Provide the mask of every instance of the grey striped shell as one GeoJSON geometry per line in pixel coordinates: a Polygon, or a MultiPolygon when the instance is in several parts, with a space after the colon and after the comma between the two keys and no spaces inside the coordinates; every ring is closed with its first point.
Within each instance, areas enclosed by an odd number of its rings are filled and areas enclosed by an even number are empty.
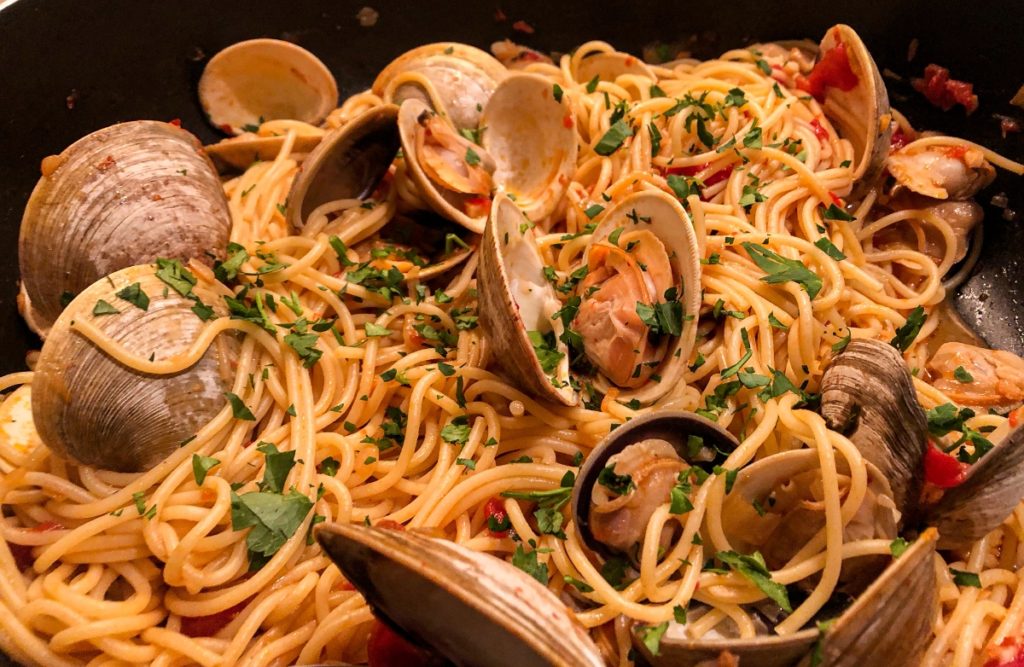
{"type": "Polygon", "coordinates": [[[44,336],[69,299],[110,272],[163,257],[185,260],[195,258],[211,263],[227,244],[231,223],[227,202],[216,172],[195,136],[166,122],[134,121],[106,127],[78,140],[55,158],[44,160],[45,172],[32,193],[22,219],[19,242],[19,260],[23,291],[22,310],[33,329],[44,336]]]}

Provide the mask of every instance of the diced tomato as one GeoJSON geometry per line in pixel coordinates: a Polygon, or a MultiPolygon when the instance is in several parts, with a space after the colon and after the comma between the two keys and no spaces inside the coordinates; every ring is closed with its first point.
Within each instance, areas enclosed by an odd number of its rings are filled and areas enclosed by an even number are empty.
{"type": "Polygon", "coordinates": [[[710,163],[705,163],[700,165],[682,166],[670,166],[665,168],[664,171],[666,175],[670,174],[679,175],[693,176],[710,166],[710,163]]]}
{"type": "Polygon", "coordinates": [[[1015,133],[1019,133],[1021,129],[1019,122],[1012,118],[1004,116],[999,116],[1001,133],[1004,140],[1008,134],[1015,133]]]}
{"type": "Polygon", "coordinates": [[[522,32],[526,34],[533,34],[535,31],[533,27],[527,22],[522,20],[519,20],[513,23],[512,28],[517,31],[522,32]]]}
{"type": "Polygon", "coordinates": [[[839,41],[834,47],[824,53],[821,59],[806,78],[798,77],[796,82],[797,88],[809,93],[820,102],[824,100],[826,89],[830,87],[834,87],[844,91],[852,90],[858,83],[858,78],[851,69],[845,43],[839,41]]]}
{"type": "Polygon", "coordinates": [[[944,152],[946,156],[955,159],[962,159],[967,151],[967,147],[963,145],[957,145],[959,146],[948,147],[944,152]]]}
{"type": "Polygon", "coordinates": [[[1016,428],[1021,422],[1024,418],[1024,407],[1020,407],[1015,410],[1011,411],[1008,417],[1009,424],[1011,428],[1016,428]]]}
{"type": "Polygon", "coordinates": [[[470,217],[480,217],[488,214],[492,201],[491,197],[473,197],[465,200],[464,205],[464,212],[470,217]]]}
{"type": "Polygon", "coordinates": [[[944,452],[933,442],[929,441],[925,454],[924,461],[925,481],[940,488],[947,489],[959,485],[962,481],[967,468],[965,464],[959,461],[953,456],[944,452]]]}
{"type": "MultiPolygon", "coordinates": [[[[678,175],[693,176],[709,167],[711,163],[706,163],[699,165],[668,167],[664,169],[665,175],[678,175]]],[[[731,164],[726,167],[713,173],[702,181],[704,188],[710,187],[716,184],[727,180],[733,171],[735,165],[731,164]]],[[[704,200],[703,192],[700,199],[704,200]]]]}
{"type": "Polygon", "coordinates": [[[176,127],[181,127],[181,122],[180,118],[175,118],[169,121],[167,123],[176,127]]]}
{"type": "Polygon", "coordinates": [[[819,118],[814,118],[810,123],[811,126],[815,134],[819,141],[824,143],[828,141],[829,135],[826,129],[821,124],[819,118]]]}
{"type": "Polygon", "coordinates": [[[374,524],[375,527],[383,529],[390,530],[405,531],[405,526],[402,524],[396,521],[388,519],[382,519],[374,524]]]}
{"type": "MultiPolygon", "coordinates": [[[[32,553],[33,546],[10,543],[7,544],[10,549],[13,557],[20,571],[24,571],[32,567],[35,559],[32,553]]],[[[54,521],[44,521],[30,528],[29,532],[39,533],[57,530],[62,530],[66,527],[59,523],[54,521]]]]}
{"type": "Polygon", "coordinates": [[[904,133],[901,127],[897,126],[890,139],[890,146],[893,151],[898,150],[902,148],[912,141],[911,137],[904,133]]]}
{"type": "Polygon", "coordinates": [[[565,128],[570,129],[574,127],[574,121],[572,115],[566,115],[563,119],[563,124],[565,128]]]}
{"type": "Polygon", "coordinates": [[[921,93],[934,105],[946,111],[959,104],[965,108],[968,114],[974,111],[978,106],[978,97],[973,93],[973,84],[949,78],[949,69],[933,64],[928,64],[925,69],[923,78],[912,79],[912,85],[914,89],[921,93]]]}
{"type": "Polygon", "coordinates": [[[982,667],[1024,667],[1024,646],[1017,639],[1007,638],[1002,641],[999,645],[990,647],[987,651],[989,658],[982,667]]]}
{"type": "Polygon", "coordinates": [[[728,179],[734,169],[734,165],[730,164],[729,166],[712,174],[702,181],[706,187],[710,187],[716,184],[724,181],[728,179]]]}
{"type": "Polygon", "coordinates": [[[543,60],[543,57],[538,53],[528,49],[524,49],[515,56],[514,60],[518,62],[534,62],[543,60]]]}
{"type": "MultiPolygon", "coordinates": [[[[503,501],[499,498],[491,498],[487,503],[485,507],[485,514],[488,525],[505,525],[508,518],[503,501]]],[[[509,536],[510,529],[496,531],[488,528],[488,532],[491,537],[498,538],[504,538],[509,536]]]]}
{"type": "Polygon", "coordinates": [[[226,134],[233,134],[233,129],[231,125],[226,123],[219,125],[219,129],[226,134]]]}
{"type": "Polygon", "coordinates": [[[429,667],[437,662],[427,651],[411,644],[385,624],[375,620],[368,639],[367,648],[369,667],[429,667]]]}
{"type": "Polygon", "coordinates": [[[499,8],[495,10],[494,17],[495,22],[503,22],[507,20],[506,14],[499,8]]]}
{"type": "Polygon", "coordinates": [[[227,625],[242,612],[255,596],[253,596],[233,606],[219,612],[206,616],[181,618],[181,633],[191,637],[206,637],[213,636],[227,625]]]}

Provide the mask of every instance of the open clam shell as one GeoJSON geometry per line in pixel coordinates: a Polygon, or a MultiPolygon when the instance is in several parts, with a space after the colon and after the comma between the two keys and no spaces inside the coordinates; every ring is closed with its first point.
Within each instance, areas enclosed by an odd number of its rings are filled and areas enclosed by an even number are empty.
{"type": "Polygon", "coordinates": [[[226,247],[231,225],[230,211],[217,174],[195,136],[172,125],[155,121],[133,121],[104,128],[78,140],[55,158],[44,160],[44,172],[27,204],[20,227],[19,260],[26,305],[32,309],[26,318],[37,332],[44,336],[69,299],[108,273],[160,257],[209,261],[226,247]]]}
{"type": "MultiPolygon", "coordinates": [[[[128,472],[145,470],[158,463],[210,421],[224,406],[224,391],[230,389],[237,357],[237,339],[221,333],[197,363],[182,371],[166,375],[149,375],[125,366],[74,327],[85,322],[99,329],[112,345],[135,357],[163,361],[186,352],[206,325],[192,309],[196,302],[173,289],[157,277],[152,264],[124,268],[91,285],[72,301],[54,325],[42,349],[33,378],[32,403],[33,418],[41,440],[59,456],[104,469],[128,472]],[[136,295],[132,291],[148,296],[148,302],[136,295]]],[[[223,303],[212,287],[200,279],[190,292],[219,315],[227,315],[223,303]]]]}
{"type": "MultiPolygon", "coordinates": [[[[733,435],[714,422],[688,411],[662,410],[635,417],[613,431],[593,449],[580,470],[572,493],[571,508],[574,525],[584,543],[593,551],[609,556],[622,549],[611,548],[595,534],[594,494],[601,472],[629,448],[639,445],[646,447],[653,441],[662,441],[671,446],[680,461],[686,464],[710,467],[722,462],[727,454],[738,446],[738,442],[733,435]]],[[[664,489],[664,498],[643,499],[639,495],[648,491],[639,481],[633,495],[640,501],[622,508],[630,513],[619,517],[640,528],[629,532],[641,536],[652,511],[660,504],[668,501],[669,489],[664,489]],[[644,512],[645,505],[650,511],[644,512]]],[[[671,458],[652,448],[649,452],[661,458],[671,458]]]]}
{"type": "Polygon", "coordinates": [[[655,81],[657,77],[646,63],[638,57],[622,52],[597,52],[587,56],[581,61],[575,74],[577,82],[586,83],[590,81],[596,76],[599,80],[613,82],[621,76],[626,75],[642,76],[655,81]]]}
{"type": "Polygon", "coordinates": [[[476,129],[480,124],[481,112],[500,82],[507,76],[508,72],[502,64],[488,53],[474,47],[460,43],[444,42],[421,46],[405,53],[388,65],[377,77],[372,86],[372,91],[388,102],[400,105],[407,99],[418,100],[434,111],[441,113],[458,129],[476,129]]]}
{"type": "Polygon", "coordinates": [[[263,38],[239,42],[220,51],[208,62],[199,81],[198,92],[201,104],[212,125],[230,134],[240,134],[251,126],[257,126],[265,120],[292,119],[318,125],[338,103],[338,88],[333,76],[324,63],[306,49],[285,41],[263,38]]]}
{"type": "Polygon", "coordinates": [[[972,146],[965,146],[963,142],[952,137],[941,138],[937,144],[934,137],[912,142],[889,155],[885,165],[898,186],[937,200],[967,200],[989,185],[995,178],[995,169],[985,158],[981,150],[972,146]]]}
{"type": "Polygon", "coordinates": [[[594,385],[604,393],[613,383],[621,386],[620,400],[629,401],[635,399],[645,404],[654,402],[683,380],[685,367],[696,338],[701,289],[698,247],[690,218],[676,199],[662,191],[648,190],[629,195],[601,215],[603,219],[593,233],[585,258],[590,272],[577,286],[581,304],[572,328],[581,333],[587,356],[601,372],[595,379],[594,385]],[[678,303],[678,308],[666,308],[672,315],[669,322],[659,320],[659,326],[670,324],[678,330],[662,332],[656,340],[651,335],[650,316],[645,322],[638,312],[638,301],[655,309],[661,304],[678,303]],[[613,258],[630,268],[609,270],[613,258]],[[603,282],[599,277],[607,271],[596,268],[601,261],[611,276],[603,282]],[[627,328],[632,338],[610,335],[627,328]]]}
{"type": "MultiPolygon", "coordinates": [[[[820,459],[815,449],[798,449],[767,456],[740,470],[722,508],[722,524],[727,538],[734,549],[742,553],[761,552],[771,570],[784,567],[809,539],[825,527],[824,512],[806,506],[818,500],[813,491],[820,482],[820,459]]],[[[868,488],[864,500],[844,528],[844,541],[868,539],[894,539],[897,535],[897,524],[899,517],[888,481],[878,468],[867,462],[868,488]]],[[[885,565],[883,557],[865,556],[844,561],[841,580],[845,592],[860,592],[885,565]]],[[[849,467],[845,459],[838,458],[836,468],[840,475],[849,475],[849,467]]]]}
{"type": "MultiPolygon", "coordinates": [[[[247,132],[237,136],[226,138],[219,142],[205,146],[205,151],[220,171],[236,170],[243,171],[257,161],[272,161],[279,155],[287,139],[282,135],[267,136],[257,133],[247,132]]],[[[292,147],[293,153],[308,153],[315,149],[325,134],[317,127],[315,132],[297,134],[292,147]]]]}
{"type": "Polygon", "coordinates": [[[920,491],[922,463],[928,435],[927,420],[919,404],[908,368],[899,352],[891,345],[875,340],[853,340],[832,362],[824,374],[821,385],[821,413],[830,428],[846,435],[866,459],[882,471],[891,485],[896,506],[903,515],[901,525],[912,523],[920,491]]]}
{"type": "Polygon", "coordinates": [[[536,396],[570,405],[578,403],[578,393],[570,386],[568,349],[562,338],[564,328],[560,319],[554,315],[562,306],[543,270],[546,265],[536,244],[534,228],[512,200],[500,193],[494,200],[482,242],[478,280],[481,317],[502,368],[519,387],[536,396]],[[538,358],[537,346],[547,351],[544,364],[538,358]]]}
{"type": "Polygon", "coordinates": [[[357,253],[360,262],[376,260],[384,262],[376,267],[383,270],[389,267],[384,264],[395,266],[406,276],[411,276],[416,267],[415,276],[420,280],[428,280],[441,275],[465,262],[480,245],[481,237],[459,227],[429,211],[416,211],[398,215],[371,237],[352,246],[352,250],[357,253]]]}
{"type": "Polygon", "coordinates": [[[482,146],[495,161],[494,182],[512,197],[530,220],[538,221],[550,215],[558,204],[576,167],[577,151],[577,138],[567,100],[555,100],[550,80],[537,75],[521,73],[510,76],[498,86],[485,108],[481,118],[482,146]]]}
{"type": "Polygon", "coordinates": [[[503,561],[450,542],[408,532],[334,523],[317,526],[315,537],[346,578],[361,592],[379,617],[421,645],[427,645],[459,666],[490,667],[601,667],[605,664],[596,646],[553,593],[530,576],[503,561]]]}
{"type": "MultiPolygon", "coordinates": [[[[882,172],[889,149],[893,123],[886,88],[876,65],[866,46],[852,27],[839,23],[828,30],[820,44],[818,68],[831,61],[832,68],[841,69],[845,66],[855,81],[825,81],[822,102],[824,113],[838,126],[840,135],[850,141],[854,148],[853,175],[855,183],[862,188],[873,183],[882,172]]],[[[812,71],[811,80],[816,76],[812,71]]]]}
{"type": "Polygon", "coordinates": [[[292,185],[288,198],[287,219],[290,227],[297,233],[302,233],[309,215],[318,207],[333,200],[366,198],[374,191],[388,170],[398,151],[399,139],[397,127],[398,107],[390,104],[369,109],[343,126],[327,134],[304,162],[292,185]]]}
{"type": "Polygon", "coordinates": [[[826,667],[851,667],[863,665],[911,666],[917,663],[931,633],[931,619],[938,600],[933,563],[937,536],[935,530],[927,530],[883,572],[822,634],[814,627],[786,636],[767,636],[748,639],[680,639],[670,630],[661,640],[659,655],[653,655],[634,631],[634,647],[652,667],[692,667],[715,660],[727,650],[743,665],[759,667],[819,666],[826,667]]]}
{"type": "Polygon", "coordinates": [[[968,546],[998,527],[1013,511],[1024,495],[1024,426],[1017,426],[971,467],[959,485],[945,491],[940,501],[925,511],[924,521],[939,528],[939,547],[944,549],[968,546]]]}

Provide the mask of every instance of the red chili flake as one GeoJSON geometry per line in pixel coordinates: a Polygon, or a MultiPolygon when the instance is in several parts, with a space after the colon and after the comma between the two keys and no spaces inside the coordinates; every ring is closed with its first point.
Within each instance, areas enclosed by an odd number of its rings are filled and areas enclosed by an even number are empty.
{"type": "Polygon", "coordinates": [[[503,22],[507,20],[507,15],[502,11],[503,10],[499,8],[495,10],[494,17],[495,22],[503,22]]]}
{"type": "Polygon", "coordinates": [[[998,114],[993,115],[1000,121],[1000,128],[1002,136],[1005,140],[1008,134],[1014,133],[1018,133],[1022,130],[1018,121],[1010,117],[998,114]]]}
{"type": "Polygon", "coordinates": [[[822,125],[819,118],[814,118],[810,123],[815,135],[821,143],[828,143],[829,135],[827,131],[822,125]]]}
{"type": "Polygon", "coordinates": [[[989,658],[982,667],[1024,667],[1024,646],[1020,643],[1019,638],[1006,638],[998,645],[990,647],[987,651],[989,658]]]}
{"type": "MultiPolygon", "coordinates": [[[[19,570],[24,571],[32,567],[35,559],[32,553],[33,546],[17,544],[8,542],[8,546],[19,570]]],[[[66,527],[56,521],[45,521],[30,528],[29,532],[37,533],[48,532],[56,530],[62,530],[66,527]]]]}
{"type": "Polygon", "coordinates": [[[190,637],[209,637],[214,635],[227,625],[244,610],[247,605],[256,597],[252,596],[231,607],[211,615],[196,617],[181,617],[181,633],[190,637]]]}
{"type": "Polygon", "coordinates": [[[112,156],[113,155],[108,155],[96,165],[96,168],[101,171],[105,171],[110,168],[114,166],[116,162],[112,156]]]}
{"type": "Polygon", "coordinates": [[[374,527],[387,530],[394,530],[402,532],[406,530],[404,525],[396,521],[389,519],[382,519],[374,524],[374,527]]]}
{"type": "Polygon", "coordinates": [[[522,20],[519,20],[513,23],[512,28],[517,31],[522,32],[526,34],[533,34],[535,31],[533,27],[527,22],[522,20]]]}
{"type": "Polygon", "coordinates": [[[430,653],[410,643],[386,625],[375,620],[371,629],[367,644],[367,654],[369,667],[427,667],[436,663],[430,653]]]}
{"type": "Polygon", "coordinates": [[[574,127],[574,121],[572,115],[566,115],[563,119],[563,124],[565,128],[570,129],[574,127]]]}
{"type": "Polygon", "coordinates": [[[632,67],[636,62],[636,58],[632,56],[627,56],[626,60],[625,61],[625,66],[628,67],[632,67]]]}
{"type": "Polygon", "coordinates": [[[963,105],[969,115],[978,107],[978,97],[973,93],[973,84],[949,78],[949,69],[933,64],[929,64],[925,68],[923,78],[916,78],[912,80],[913,88],[924,95],[929,102],[946,112],[957,104],[963,105]]]}
{"type": "Polygon", "coordinates": [[[160,201],[162,200],[162,196],[158,194],[155,194],[151,196],[151,200],[154,201],[160,201]]]}
{"type": "Polygon", "coordinates": [[[948,147],[943,153],[948,157],[954,159],[962,159],[965,155],[967,151],[967,147],[963,145],[948,147]]]}
{"type": "Polygon", "coordinates": [[[897,126],[897,127],[891,136],[890,141],[891,150],[895,151],[901,149],[913,140],[911,137],[904,133],[901,127],[897,126]]]}
{"type": "Polygon", "coordinates": [[[1015,410],[1011,411],[1008,417],[1009,424],[1011,428],[1016,428],[1021,421],[1024,417],[1024,406],[1015,410]]]}
{"type": "Polygon", "coordinates": [[[490,209],[492,201],[490,197],[473,197],[465,200],[464,205],[464,211],[468,216],[476,218],[487,214],[490,209]]]}
{"type": "Polygon", "coordinates": [[[833,203],[838,207],[843,208],[844,206],[842,199],[832,191],[827,191],[833,203]]]}
{"type": "Polygon", "coordinates": [[[79,94],[77,89],[72,89],[70,93],[66,98],[66,106],[69,111],[74,109],[79,98],[79,94]]]}
{"type": "Polygon", "coordinates": [[[231,125],[225,123],[218,126],[221,131],[227,134],[234,134],[234,131],[231,125]]]}
{"type": "Polygon", "coordinates": [[[169,124],[180,128],[182,125],[180,118],[175,118],[167,122],[169,124]]]}
{"type": "Polygon", "coordinates": [[[532,62],[541,61],[545,58],[538,53],[529,49],[522,49],[513,59],[514,62],[532,62]]]}
{"type": "MultiPolygon", "coordinates": [[[[485,514],[487,521],[489,527],[492,523],[499,526],[505,524],[507,520],[507,513],[503,502],[498,498],[491,498],[485,506],[485,514]]],[[[509,536],[510,529],[498,531],[492,530],[488,527],[488,533],[491,537],[498,538],[504,538],[509,536]]]]}
{"type": "Polygon", "coordinates": [[[824,100],[826,89],[830,87],[836,87],[843,91],[850,91],[858,84],[858,78],[851,69],[845,44],[839,40],[836,46],[824,53],[821,60],[816,64],[808,77],[798,77],[796,83],[799,89],[809,93],[820,102],[824,100]]]}
{"type": "Polygon", "coordinates": [[[951,455],[944,452],[933,442],[929,440],[924,458],[924,469],[926,482],[940,488],[946,489],[954,487],[961,483],[968,467],[951,455]]]}

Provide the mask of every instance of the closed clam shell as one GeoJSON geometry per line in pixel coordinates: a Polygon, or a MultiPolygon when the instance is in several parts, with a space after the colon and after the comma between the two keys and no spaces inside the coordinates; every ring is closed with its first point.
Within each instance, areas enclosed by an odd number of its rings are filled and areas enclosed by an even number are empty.
{"type": "MultiPolygon", "coordinates": [[[[655,368],[650,380],[638,387],[620,390],[619,401],[637,400],[643,404],[655,402],[683,380],[687,362],[696,338],[701,292],[701,275],[697,241],[689,216],[675,198],[661,191],[646,190],[628,195],[602,214],[601,221],[593,233],[585,260],[589,264],[591,250],[596,243],[605,242],[618,230],[620,235],[636,231],[649,231],[664,245],[682,308],[681,334],[671,338],[660,364],[655,368]]],[[[599,373],[593,384],[602,392],[607,392],[612,384],[599,373]]],[[[657,301],[664,302],[665,296],[660,294],[657,301]]],[[[582,296],[584,301],[588,298],[585,291],[582,296]]]]}
{"type": "Polygon", "coordinates": [[[54,160],[44,161],[45,172],[34,189],[22,218],[19,241],[19,262],[24,293],[32,313],[27,319],[38,333],[45,335],[68,299],[111,272],[160,257],[212,261],[227,244],[231,223],[227,202],[216,172],[195,136],[173,125],[155,121],[133,121],[104,128],[83,138],[66,149],[54,160]]]}
{"type": "Polygon", "coordinates": [[[480,121],[483,128],[482,145],[494,160],[496,167],[493,178],[497,185],[515,198],[516,203],[531,221],[539,221],[551,214],[561,199],[576,167],[577,151],[577,136],[567,99],[556,100],[550,80],[537,75],[520,73],[511,75],[500,84],[485,107],[480,121]]]}
{"type": "Polygon", "coordinates": [[[912,525],[922,481],[922,462],[928,436],[927,419],[917,400],[917,395],[907,366],[899,352],[892,345],[876,340],[853,340],[832,362],[823,375],[821,386],[821,413],[830,429],[840,432],[850,439],[867,461],[877,466],[889,481],[897,508],[903,515],[901,525],[912,525]]]}
{"type": "Polygon", "coordinates": [[[939,547],[944,549],[966,547],[998,527],[1015,509],[1024,495],[1024,425],[1013,428],[970,468],[960,484],[945,491],[939,502],[926,510],[924,519],[927,524],[937,526],[939,533],[939,547]]]}
{"type": "Polygon", "coordinates": [[[828,52],[841,46],[845,51],[850,70],[857,79],[856,85],[846,91],[838,86],[826,86],[822,105],[825,113],[838,127],[840,135],[851,142],[854,149],[853,172],[855,187],[867,187],[881,175],[890,146],[893,124],[886,87],[879,71],[869,51],[854,29],[847,25],[839,24],[829,29],[820,44],[819,61],[829,58],[828,52]]]}
{"type": "Polygon", "coordinates": [[[390,63],[377,77],[372,86],[372,91],[388,102],[400,105],[406,100],[413,99],[420,101],[433,110],[444,114],[457,129],[476,129],[480,123],[480,114],[498,85],[508,73],[505,67],[491,55],[475,47],[458,43],[444,42],[425,45],[408,51],[390,63]]]}
{"type": "Polygon", "coordinates": [[[397,125],[398,107],[389,104],[369,109],[339,128],[327,133],[303,163],[293,182],[288,197],[286,217],[290,227],[296,233],[302,233],[309,215],[318,207],[333,200],[366,198],[373,192],[390,167],[400,146],[397,125]]]}
{"type": "Polygon", "coordinates": [[[536,244],[533,227],[513,201],[500,193],[494,200],[482,240],[478,281],[481,319],[500,365],[518,387],[536,396],[574,406],[580,399],[569,383],[569,358],[565,343],[561,340],[562,326],[560,319],[553,316],[562,306],[543,271],[546,265],[536,244]],[[563,355],[549,374],[539,362],[528,332],[539,332],[553,337],[554,349],[563,355]]]}
{"type": "Polygon", "coordinates": [[[265,120],[290,119],[318,125],[338,103],[338,88],[333,76],[325,64],[309,51],[289,42],[264,38],[239,42],[220,51],[209,60],[199,81],[198,92],[201,104],[212,125],[230,134],[241,134],[246,126],[258,125],[265,120]]]}
{"type": "Polygon", "coordinates": [[[377,615],[421,645],[427,645],[460,667],[601,667],[605,664],[596,646],[552,592],[529,575],[499,559],[450,542],[409,532],[327,522],[315,528],[314,536],[346,578],[362,593],[377,615]]]}
{"type": "MultiPolygon", "coordinates": [[[[43,346],[33,378],[32,407],[34,423],[43,442],[59,456],[99,468],[127,472],[146,470],[161,461],[216,416],[225,407],[224,392],[230,388],[237,360],[237,339],[221,333],[197,363],[179,372],[163,375],[141,373],[118,361],[74,327],[86,321],[99,329],[118,348],[135,358],[163,361],[186,352],[206,325],[191,309],[196,302],[183,296],[156,277],[152,264],[124,268],[93,284],[73,300],[57,320],[43,346]],[[145,310],[116,295],[136,283],[150,301],[145,310]],[[101,315],[92,313],[101,299],[120,312],[101,315]]],[[[212,286],[200,280],[192,292],[218,315],[226,315],[222,299],[212,286]]]]}

